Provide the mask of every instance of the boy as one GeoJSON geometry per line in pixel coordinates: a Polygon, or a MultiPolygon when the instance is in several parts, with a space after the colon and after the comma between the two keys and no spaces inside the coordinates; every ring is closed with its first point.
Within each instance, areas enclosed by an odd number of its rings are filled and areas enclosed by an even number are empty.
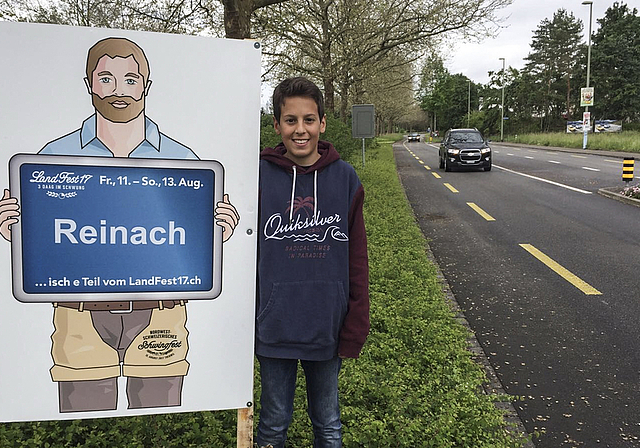
{"type": "Polygon", "coordinates": [[[304,77],[285,79],[273,93],[274,127],[283,140],[278,146],[262,150],[260,166],[260,232],[258,270],[259,293],[256,326],[256,353],[260,363],[262,394],[257,437],[258,447],[284,448],[288,426],[291,422],[298,359],[304,369],[307,388],[308,411],[313,427],[315,447],[341,447],[341,426],[338,399],[338,374],[343,358],[358,358],[369,330],[368,262],[365,230],[362,211],[364,196],[363,188],[353,168],[341,159],[332,144],[318,139],[326,126],[322,94],[317,86],[304,77]]]}

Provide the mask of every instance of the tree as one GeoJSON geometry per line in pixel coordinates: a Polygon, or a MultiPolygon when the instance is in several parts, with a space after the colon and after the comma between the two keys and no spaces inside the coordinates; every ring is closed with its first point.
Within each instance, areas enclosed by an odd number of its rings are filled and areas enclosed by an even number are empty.
{"type": "Polygon", "coordinates": [[[172,33],[193,34],[199,33],[205,30],[212,30],[209,13],[200,3],[191,1],[151,0],[55,0],[48,2],[40,2],[36,0],[0,0],[0,16],[11,20],[95,27],[129,29],[172,33]]]}
{"type": "MultiPolygon", "coordinates": [[[[462,34],[485,33],[496,20],[495,13],[499,8],[510,4],[512,0],[468,0],[464,2],[452,2],[448,0],[379,0],[373,3],[362,0],[306,0],[306,1],[282,3],[262,10],[256,14],[258,24],[256,34],[265,42],[265,54],[270,61],[272,70],[277,73],[301,74],[320,81],[324,88],[327,110],[335,111],[335,97],[338,91],[344,103],[355,84],[361,84],[364,80],[362,73],[369,75],[379,68],[386,70],[386,63],[396,64],[399,56],[404,55],[404,64],[421,57],[444,34],[454,32],[462,34]],[[391,51],[395,54],[392,59],[387,58],[391,51]]],[[[355,86],[356,91],[363,86],[355,86]]]]}
{"type": "Polygon", "coordinates": [[[593,37],[592,57],[591,62],[595,95],[594,115],[606,119],[636,120],[640,119],[640,17],[636,8],[632,10],[624,3],[616,2],[607,10],[604,17],[598,20],[600,27],[593,37]]]}
{"type": "Polygon", "coordinates": [[[222,37],[221,29],[223,24],[226,38],[246,39],[251,37],[251,17],[256,10],[285,0],[120,0],[54,0],[47,2],[41,2],[37,0],[0,0],[0,17],[9,20],[61,24],[80,26],[90,26],[187,34],[207,34],[222,37]]]}
{"type": "MultiPolygon", "coordinates": [[[[446,129],[454,127],[467,127],[467,121],[471,126],[469,111],[477,111],[479,107],[479,86],[475,84],[468,78],[460,73],[451,75],[443,65],[442,60],[436,56],[427,61],[423,68],[420,85],[419,95],[421,108],[429,114],[431,118],[436,117],[434,127],[441,129],[446,129]]],[[[477,114],[474,119],[479,119],[477,114]]]]}
{"type": "Polygon", "coordinates": [[[578,106],[576,100],[572,100],[572,91],[577,100],[577,88],[572,85],[572,80],[581,69],[581,58],[575,58],[583,52],[582,35],[583,24],[564,9],[559,9],[554,15],[552,20],[544,19],[534,33],[533,41],[531,45],[532,51],[525,59],[529,60],[524,71],[534,76],[535,82],[532,87],[536,90],[538,100],[536,105],[539,113],[545,118],[543,122],[543,130],[549,130],[553,120],[559,120],[563,115],[569,119],[578,106]]]}

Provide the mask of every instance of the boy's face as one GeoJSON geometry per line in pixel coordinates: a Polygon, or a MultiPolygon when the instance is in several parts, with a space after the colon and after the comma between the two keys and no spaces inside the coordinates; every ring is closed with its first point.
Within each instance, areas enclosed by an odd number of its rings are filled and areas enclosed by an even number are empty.
{"type": "Polygon", "coordinates": [[[317,105],[313,99],[306,97],[290,97],[285,99],[281,109],[280,121],[274,120],[274,126],[277,134],[281,135],[286,151],[285,156],[300,166],[312,166],[320,157],[317,148],[320,134],[325,131],[326,123],[325,117],[319,117],[317,105]]]}

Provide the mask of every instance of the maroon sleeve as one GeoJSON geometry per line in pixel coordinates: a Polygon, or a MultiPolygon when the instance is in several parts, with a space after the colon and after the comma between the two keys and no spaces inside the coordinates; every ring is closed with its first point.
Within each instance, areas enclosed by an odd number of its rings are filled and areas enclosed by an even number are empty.
{"type": "Polygon", "coordinates": [[[354,358],[358,357],[368,334],[370,325],[369,318],[369,277],[367,243],[363,214],[364,190],[361,184],[354,197],[349,214],[349,294],[348,309],[340,333],[338,352],[339,356],[346,358],[354,358]]]}

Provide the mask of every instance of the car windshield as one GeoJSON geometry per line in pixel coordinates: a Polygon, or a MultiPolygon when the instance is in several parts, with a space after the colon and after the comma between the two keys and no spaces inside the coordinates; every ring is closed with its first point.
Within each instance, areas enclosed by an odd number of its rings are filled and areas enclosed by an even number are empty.
{"type": "Polygon", "coordinates": [[[477,132],[457,132],[451,134],[451,140],[455,142],[467,142],[476,143],[483,142],[482,136],[477,132]]]}

